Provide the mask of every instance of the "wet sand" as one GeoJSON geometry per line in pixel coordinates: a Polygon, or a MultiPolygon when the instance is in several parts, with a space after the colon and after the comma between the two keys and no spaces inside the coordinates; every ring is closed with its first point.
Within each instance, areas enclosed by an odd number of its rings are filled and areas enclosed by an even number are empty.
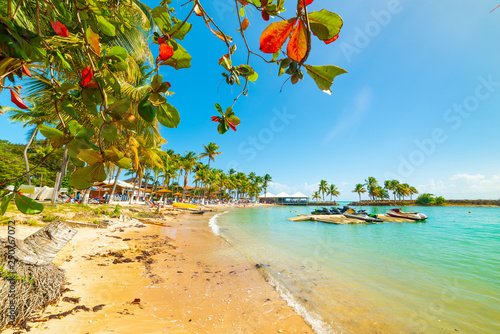
{"type": "MultiPolygon", "coordinates": [[[[37,320],[28,322],[30,333],[287,333],[312,333],[310,326],[295,312],[265,280],[258,270],[222,239],[211,232],[207,221],[214,213],[201,216],[186,214],[160,221],[167,226],[145,225],[135,220],[114,225],[107,229],[79,229],[79,233],[58,255],[54,261],[65,270],[69,289],[55,305],[49,305],[44,312],[33,318],[37,320]],[[68,315],[60,314],[79,307],[68,315]]],[[[19,237],[24,237],[33,232],[36,228],[20,227],[19,237]]],[[[4,333],[14,333],[11,328],[4,333]]]]}

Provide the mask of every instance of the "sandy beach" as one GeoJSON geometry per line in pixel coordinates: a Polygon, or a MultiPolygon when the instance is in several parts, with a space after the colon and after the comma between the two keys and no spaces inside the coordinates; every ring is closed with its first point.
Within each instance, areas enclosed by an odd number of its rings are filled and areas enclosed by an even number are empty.
{"type": "MultiPolygon", "coordinates": [[[[294,311],[266,281],[258,270],[222,239],[211,232],[207,220],[217,212],[210,212],[202,216],[185,214],[173,215],[163,219],[132,219],[125,222],[116,222],[106,229],[78,228],[78,233],[59,253],[54,262],[66,272],[67,284],[61,299],[35,316],[27,323],[30,333],[138,333],[247,333],[312,333],[310,326],[294,311]],[[165,226],[151,225],[148,221],[160,223],[165,226]]],[[[20,225],[17,229],[17,238],[24,238],[39,228],[20,225]]],[[[5,333],[21,333],[26,331],[7,329],[5,333]]],[[[0,226],[0,232],[5,234],[6,226],[0,226]]]]}

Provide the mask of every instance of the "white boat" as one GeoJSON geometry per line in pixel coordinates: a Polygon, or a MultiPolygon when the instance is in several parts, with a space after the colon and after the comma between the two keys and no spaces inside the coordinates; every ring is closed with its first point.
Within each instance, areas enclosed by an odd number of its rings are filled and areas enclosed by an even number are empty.
{"type": "Polygon", "coordinates": [[[425,214],[416,212],[404,212],[399,209],[391,209],[386,212],[386,214],[392,217],[399,218],[409,219],[418,221],[427,219],[428,218],[425,214]]]}
{"type": "Polygon", "coordinates": [[[342,214],[347,218],[357,219],[360,220],[371,223],[382,222],[383,222],[383,220],[377,217],[372,217],[363,212],[359,213],[352,213],[354,214],[346,213],[342,214]]]}

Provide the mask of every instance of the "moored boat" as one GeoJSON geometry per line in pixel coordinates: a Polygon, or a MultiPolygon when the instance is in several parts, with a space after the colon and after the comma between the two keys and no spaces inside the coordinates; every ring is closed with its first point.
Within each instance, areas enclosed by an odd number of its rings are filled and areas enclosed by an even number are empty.
{"type": "Polygon", "coordinates": [[[362,213],[357,212],[359,213],[346,213],[342,214],[347,218],[350,218],[355,219],[362,220],[366,222],[373,223],[379,222],[383,222],[383,220],[377,217],[375,216],[377,215],[371,216],[370,216],[365,213],[360,212],[362,213]]]}
{"type": "Polygon", "coordinates": [[[386,212],[386,214],[392,217],[409,219],[418,221],[427,219],[428,218],[425,214],[416,212],[404,212],[399,209],[391,209],[386,212]]]}

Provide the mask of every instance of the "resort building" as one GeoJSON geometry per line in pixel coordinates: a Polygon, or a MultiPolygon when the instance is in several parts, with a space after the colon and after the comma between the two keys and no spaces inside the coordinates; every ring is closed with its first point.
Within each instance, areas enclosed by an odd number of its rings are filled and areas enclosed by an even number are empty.
{"type": "Polygon", "coordinates": [[[270,193],[267,193],[259,197],[259,202],[264,203],[280,205],[308,205],[309,201],[309,197],[299,192],[292,195],[283,192],[277,195],[274,195],[270,193]]]}

